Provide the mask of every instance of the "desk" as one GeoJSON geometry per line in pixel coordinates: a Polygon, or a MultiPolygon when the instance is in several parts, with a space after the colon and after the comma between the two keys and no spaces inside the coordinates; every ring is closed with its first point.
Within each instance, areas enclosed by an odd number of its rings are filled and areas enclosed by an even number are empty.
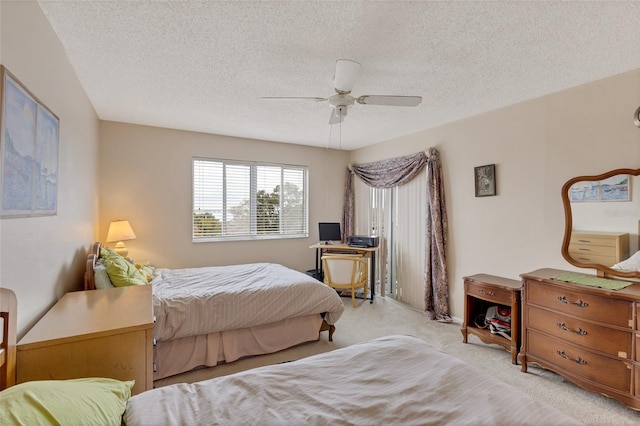
{"type": "Polygon", "coordinates": [[[356,247],[345,244],[333,244],[318,243],[309,247],[316,250],[316,270],[320,270],[322,273],[322,263],[320,260],[323,253],[340,252],[359,254],[371,259],[369,272],[370,294],[370,303],[373,303],[375,292],[375,255],[378,250],[378,247],[356,247]]]}

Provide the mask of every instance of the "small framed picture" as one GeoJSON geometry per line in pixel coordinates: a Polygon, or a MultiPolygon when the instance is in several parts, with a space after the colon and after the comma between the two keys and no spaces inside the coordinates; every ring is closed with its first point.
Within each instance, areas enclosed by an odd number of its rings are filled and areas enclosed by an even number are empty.
{"type": "Polygon", "coordinates": [[[494,163],[489,165],[479,166],[474,168],[475,188],[475,197],[496,196],[495,164],[494,163]]]}

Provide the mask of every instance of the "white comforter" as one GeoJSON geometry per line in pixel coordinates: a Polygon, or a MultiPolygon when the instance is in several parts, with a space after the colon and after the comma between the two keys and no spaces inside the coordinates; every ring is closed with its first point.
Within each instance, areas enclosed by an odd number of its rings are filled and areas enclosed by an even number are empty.
{"type": "Polygon", "coordinates": [[[262,263],[228,266],[179,269],[158,269],[152,282],[154,313],[156,320],[154,327],[155,338],[160,341],[262,325],[300,316],[326,312],[325,319],[329,324],[335,324],[345,308],[335,290],[305,274],[278,264],[262,263]]]}
{"type": "Polygon", "coordinates": [[[191,384],[178,384],[146,391],[129,399],[124,416],[126,425],[360,425],[409,424],[432,425],[573,425],[581,423],[545,403],[535,400],[529,395],[427,345],[424,341],[408,336],[390,336],[292,362],[269,366],[191,384]]]}

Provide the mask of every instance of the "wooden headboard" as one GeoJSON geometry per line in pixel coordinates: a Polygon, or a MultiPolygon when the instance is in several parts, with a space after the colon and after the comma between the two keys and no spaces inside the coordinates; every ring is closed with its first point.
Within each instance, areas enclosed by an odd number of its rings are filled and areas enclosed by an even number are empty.
{"type": "Polygon", "coordinates": [[[16,380],[16,355],[17,307],[17,300],[15,294],[12,290],[4,288],[0,288],[0,318],[2,318],[2,340],[0,343],[0,391],[14,385],[16,380]]]}
{"type": "Polygon", "coordinates": [[[96,261],[99,259],[100,253],[100,242],[95,242],[91,245],[89,253],[87,257],[85,273],[84,278],[84,290],[95,290],[95,276],[94,269],[96,261]]]}

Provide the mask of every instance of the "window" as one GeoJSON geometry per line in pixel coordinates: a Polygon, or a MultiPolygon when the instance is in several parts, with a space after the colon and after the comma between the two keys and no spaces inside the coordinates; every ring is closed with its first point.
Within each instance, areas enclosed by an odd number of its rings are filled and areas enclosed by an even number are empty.
{"type": "Polygon", "coordinates": [[[373,188],[368,186],[358,178],[355,182],[356,202],[356,234],[377,235],[381,242],[376,258],[376,278],[379,284],[379,292],[418,308],[424,305],[424,264],[426,245],[426,234],[425,230],[427,182],[426,166],[419,176],[403,185],[385,189],[373,188]]]}
{"type": "Polygon", "coordinates": [[[194,242],[209,241],[304,237],[308,237],[307,190],[307,167],[298,166],[193,158],[193,219],[192,226],[194,242]]]}

